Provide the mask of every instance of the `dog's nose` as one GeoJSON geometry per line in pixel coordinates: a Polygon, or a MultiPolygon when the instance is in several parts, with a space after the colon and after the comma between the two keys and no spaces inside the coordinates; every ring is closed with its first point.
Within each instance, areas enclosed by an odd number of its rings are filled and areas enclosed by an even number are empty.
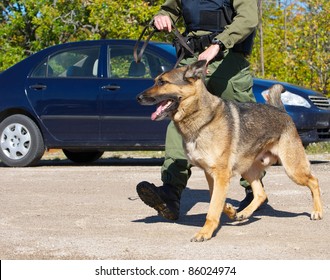
{"type": "Polygon", "coordinates": [[[136,99],[140,104],[142,100],[143,99],[142,94],[138,94],[136,98],[136,99]]]}

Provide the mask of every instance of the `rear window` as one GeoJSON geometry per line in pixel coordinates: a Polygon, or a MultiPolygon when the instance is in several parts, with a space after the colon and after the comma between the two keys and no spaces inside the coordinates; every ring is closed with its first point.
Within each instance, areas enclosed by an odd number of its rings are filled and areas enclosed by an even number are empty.
{"type": "Polygon", "coordinates": [[[31,74],[31,77],[89,77],[89,78],[98,76],[98,63],[100,48],[98,47],[85,47],[83,48],[74,48],[62,51],[52,55],[48,57],[41,63],[37,66],[31,74]]]}

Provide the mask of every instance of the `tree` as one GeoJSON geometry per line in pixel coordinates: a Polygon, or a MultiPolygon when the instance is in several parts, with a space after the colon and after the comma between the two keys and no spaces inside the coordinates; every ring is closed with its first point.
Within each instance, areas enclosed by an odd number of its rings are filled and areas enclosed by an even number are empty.
{"type": "Polygon", "coordinates": [[[329,26],[330,18],[330,2],[327,0],[306,0],[302,1],[288,0],[266,0],[262,1],[262,17],[263,39],[259,35],[256,39],[256,46],[263,44],[263,56],[260,52],[261,48],[255,47],[251,59],[252,65],[256,76],[263,76],[267,78],[276,79],[289,82],[318,90],[325,94],[330,94],[330,44],[329,40],[330,36],[330,30],[329,26]],[[260,57],[262,57],[264,64],[261,64],[260,57]],[[262,71],[264,65],[264,76],[262,71]]]}
{"type": "Polygon", "coordinates": [[[18,61],[35,52],[52,45],[73,41],[91,39],[120,38],[138,38],[143,26],[147,24],[159,8],[160,1],[130,0],[45,0],[29,0],[19,1],[5,0],[0,3],[1,12],[0,17],[0,71],[5,69],[18,61]]]}
{"type": "Polygon", "coordinates": [[[330,2],[326,0],[307,0],[302,2],[297,12],[297,19],[296,23],[298,32],[294,34],[295,47],[293,49],[294,58],[305,71],[306,73],[299,71],[297,75],[297,79],[304,80],[304,84],[310,87],[320,90],[321,92],[330,94],[330,11],[330,2]]]}

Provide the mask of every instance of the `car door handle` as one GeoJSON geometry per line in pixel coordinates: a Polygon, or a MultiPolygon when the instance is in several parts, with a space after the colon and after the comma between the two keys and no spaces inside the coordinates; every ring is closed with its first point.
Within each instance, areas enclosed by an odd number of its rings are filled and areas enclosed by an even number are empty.
{"type": "Polygon", "coordinates": [[[102,89],[105,90],[112,91],[120,89],[120,86],[116,85],[105,85],[107,86],[102,86],[102,89]]]}
{"type": "Polygon", "coordinates": [[[28,88],[32,89],[37,90],[44,90],[48,87],[46,85],[40,84],[34,84],[36,85],[32,85],[28,88]]]}

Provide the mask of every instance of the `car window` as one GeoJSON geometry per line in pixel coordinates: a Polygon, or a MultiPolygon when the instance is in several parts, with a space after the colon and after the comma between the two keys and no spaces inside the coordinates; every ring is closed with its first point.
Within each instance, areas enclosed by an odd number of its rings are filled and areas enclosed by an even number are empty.
{"type": "Polygon", "coordinates": [[[144,53],[142,57],[141,62],[137,63],[135,62],[133,54],[133,46],[119,47],[113,46],[108,48],[108,76],[111,78],[141,78],[150,79],[155,77],[161,73],[167,68],[171,68],[171,64],[157,55],[147,50],[144,53]]]}
{"type": "Polygon", "coordinates": [[[90,78],[97,77],[98,73],[98,69],[99,47],[85,47],[83,48],[76,48],[63,51],[55,54],[48,57],[32,72],[31,77],[88,77],[90,78]]]}

